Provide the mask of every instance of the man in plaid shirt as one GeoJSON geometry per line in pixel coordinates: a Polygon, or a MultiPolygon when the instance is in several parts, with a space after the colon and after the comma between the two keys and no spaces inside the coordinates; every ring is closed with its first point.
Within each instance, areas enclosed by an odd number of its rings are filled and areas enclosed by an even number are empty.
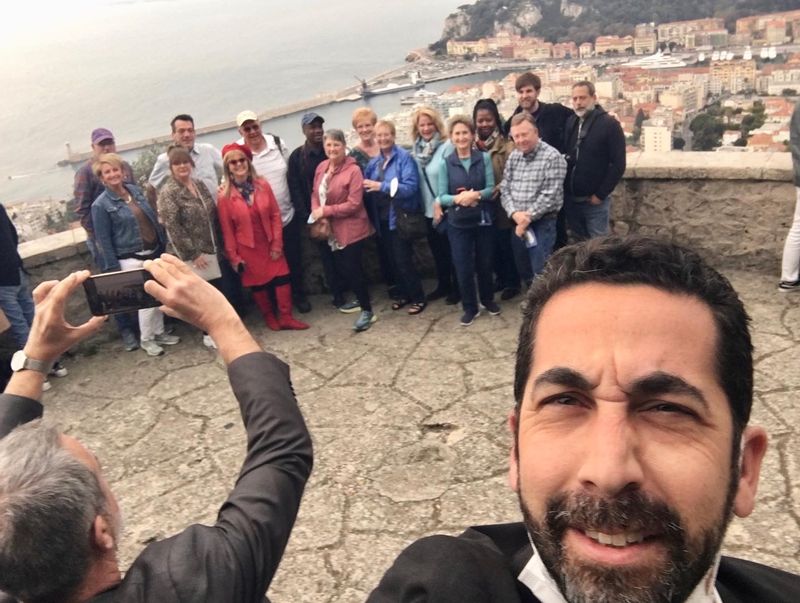
{"type": "Polygon", "coordinates": [[[520,112],[511,119],[511,134],[516,147],[509,156],[500,187],[502,206],[516,225],[512,237],[512,244],[520,273],[527,284],[542,271],[546,261],[552,253],[556,235],[556,218],[564,200],[563,189],[567,166],[566,161],[560,152],[540,139],[535,120],[530,113],[520,112]]]}

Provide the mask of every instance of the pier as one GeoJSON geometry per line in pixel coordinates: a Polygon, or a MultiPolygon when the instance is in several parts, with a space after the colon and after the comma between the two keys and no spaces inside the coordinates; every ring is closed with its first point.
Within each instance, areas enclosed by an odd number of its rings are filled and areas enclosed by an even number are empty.
{"type": "MultiPolygon", "coordinates": [[[[496,69],[487,69],[485,65],[468,64],[462,69],[456,69],[441,73],[432,73],[420,78],[415,84],[406,79],[409,71],[419,70],[422,66],[414,63],[400,66],[378,74],[368,81],[369,96],[387,94],[418,87],[422,87],[426,84],[461,77],[494,71],[496,69]],[[388,87],[392,84],[398,84],[393,87],[388,87]]],[[[276,107],[259,112],[259,118],[262,122],[291,115],[338,102],[355,101],[362,97],[362,84],[355,84],[346,88],[330,93],[320,94],[305,100],[276,107]]],[[[165,145],[172,141],[170,133],[115,145],[118,152],[135,151],[153,145],[165,145]]],[[[59,162],[59,166],[81,164],[92,156],[92,150],[73,152],[67,144],[67,158],[59,162]]],[[[232,120],[197,128],[195,133],[199,136],[237,128],[235,121],[232,120]]]]}

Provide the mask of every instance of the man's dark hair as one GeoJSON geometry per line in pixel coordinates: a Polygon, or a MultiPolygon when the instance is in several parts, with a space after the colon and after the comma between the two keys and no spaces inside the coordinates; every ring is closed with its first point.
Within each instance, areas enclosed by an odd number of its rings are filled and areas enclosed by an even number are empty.
{"type": "Polygon", "coordinates": [[[179,114],[172,119],[170,123],[172,132],[175,132],[175,125],[176,121],[187,121],[191,122],[194,128],[194,121],[191,115],[187,114],[179,114]]]}
{"type": "Polygon", "coordinates": [[[711,311],[717,331],[716,354],[717,379],[725,393],[732,413],[734,432],[734,457],[738,457],[739,438],[749,420],[752,403],[753,387],[752,345],[749,330],[749,318],[741,301],[728,280],[710,266],[695,252],[670,242],[642,236],[610,236],[597,238],[561,249],[551,257],[543,273],[535,279],[526,297],[516,359],[514,394],[518,414],[530,373],[535,346],[535,328],[544,305],[558,292],[581,284],[598,283],[613,285],[647,285],[668,293],[691,296],[705,303],[711,311]]]}
{"type": "Polygon", "coordinates": [[[573,84],[572,87],[573,90],[578,87],[586,87],[588,92],[590,96],[595,96],[596,92],[595,85],[591,82],[587,80],[582,80],[573,84]]]}
{"type": "Polygon", "coordinates": [[[535,74],[531,72],[526,72],[517,77],[515,81],[515,88],[518,92],[522,88],[528,86],[532,86],[535,90],[539,91],[541,88],[541,79],[535,74]]]}
{"type": "Polygon", "coordinates": [[[85,578],[93,558],[90,530],[96,516],[107,513],[107,502],[95,474],[62,446],[59,432],[53,427],[38,420],[18,427],[0,441],[0,589],[28,603],[55,603],[70,600],[85,578]]]}
{"type": "Polygon", "coordinates": [[[473,109],[472,116],[473,123],[477,124],[477,114],[479,110],[485,110],[490,112],[494,116],[496,127],[501,130],[504,122],[499,113],[496,102],[490,98],[484,98],[477,101],[473,109]]]}

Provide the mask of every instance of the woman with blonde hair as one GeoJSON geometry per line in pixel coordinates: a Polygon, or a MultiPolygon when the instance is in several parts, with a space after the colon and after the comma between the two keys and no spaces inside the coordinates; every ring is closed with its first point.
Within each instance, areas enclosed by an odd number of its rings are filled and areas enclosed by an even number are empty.
{"type": "Polygon", "coordinates": [[[437,286],[427,297],[427,302],[443,298],[448,305],[456,304],[460,299],[455,271],[452,261],[450,247],[446,231],[446,224],[437,191],[439,173],[443,167],[445,157],[453,152],[452,143],[448,140],[446,128],[439,113],[431,107],[422,106],[413,111],[411,133],[413,142],[412,153],[419,171],[420,188],[428,227],[426,236],[434,262],[437,279],[437,286]]]}
{"type": "Polygon", "coordinates": [[[272,330],[300,330],[310,328],[307,324],[292,317],[292,300],[288,266],[283,253],[282,224],[278,204],[267,181],[257,175],[252,163],[252,153],[248,147],[233,143],[222,148],[225,183],[219,191],[217,205],[227,258],[231,265],[241,276],[243,285],[251,288],[253,298],[259,308],[267,326],[272,330]],[[270,292],[274,290],[277,306],[277,316],[274,312],[270,292]]]}
{"type": "MultiPolygon", "coordinates": [[[[99,156],[93,167],[94,173],[106,188],[93,203],[91,210],[96,242],[100,251],[103,272],[109,272],[141,268],[145,260],[158,258],[165,248],[165,234],[154,209],[147,201],[142,191],[138,186],[124,182],[123,160],[118,154],[108,153],[99,156]]],[[[163,345],[173,345],[180,342],[180,338],[165,333],[163,314],[157,307],[138,310],[141,348],[150,356],[161,356],[164,352],[163,345]]]]}

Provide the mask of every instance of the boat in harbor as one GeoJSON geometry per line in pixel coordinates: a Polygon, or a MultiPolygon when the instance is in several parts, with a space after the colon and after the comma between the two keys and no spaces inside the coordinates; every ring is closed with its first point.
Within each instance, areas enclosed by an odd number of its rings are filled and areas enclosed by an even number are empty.
{"type": "Polygon", "coordinates": [[[429,91],[423,88],[424,89],[417,90],[414,94],[400,98],[400,104],[406,106],[411,105],[415,105],[419,103],[427,103],[439,96],[437,93],[429,91]]]}

